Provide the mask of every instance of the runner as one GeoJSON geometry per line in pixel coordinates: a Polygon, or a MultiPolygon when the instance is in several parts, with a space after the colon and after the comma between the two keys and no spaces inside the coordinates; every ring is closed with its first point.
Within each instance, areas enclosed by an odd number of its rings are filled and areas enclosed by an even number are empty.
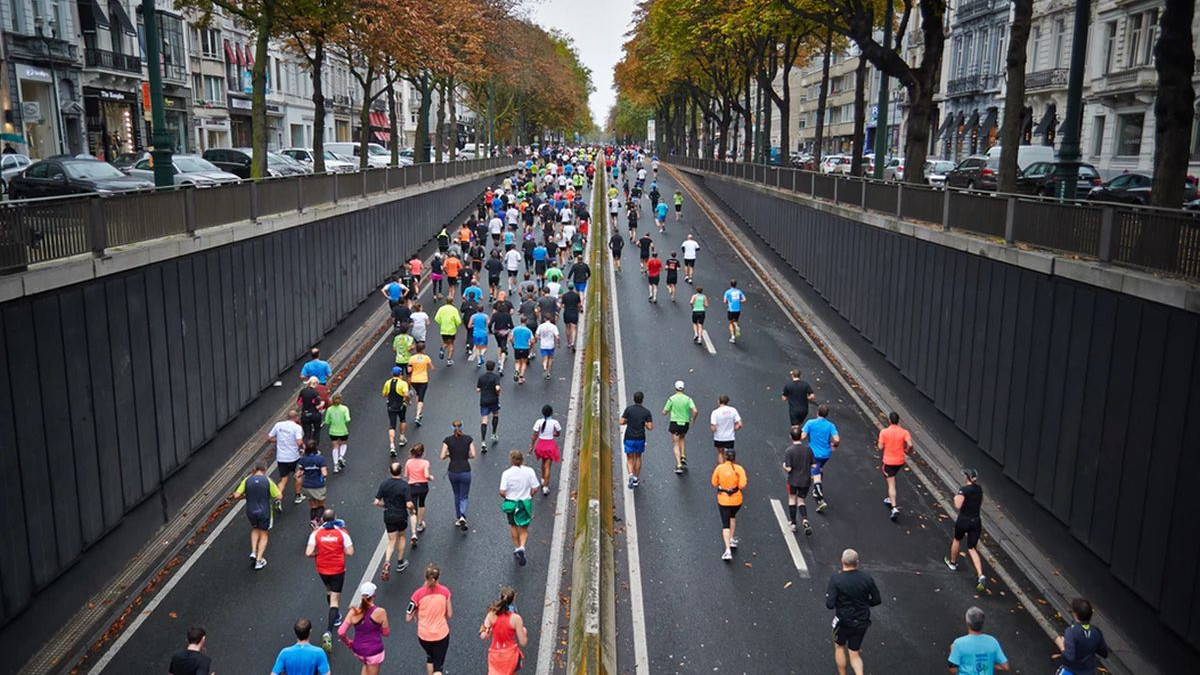
{"type": "Polygon", "coordinates": [[[818,503],[817,513],[825,512],[827,506],[822,483],[824,465],[828,462],[831,457],[833,449],[840,445],[840,438],[836,426],[827,419],[828,413],[828,406],[824,404],[818,406],[818,417],[804,423],[802,427],[802,438],[808,441],[814,457],[814,462],[812,468],[813,484],[812,488],[814,497],[818,503]]]}
{"type": "Polygon", "coordinates": [[[608,246],[611,252],[614,266],[614,272],[619,273],[621,269],[621,256],[623,247],[625,243],[623,237],[615,229],[608,243],[608,246]]]}
{"type": "Polygon", "coordinates": [[[654,243],[648,232],[638,239],[640,265],[642,274],[646,274],[647,261],[650,259],[652,253],[655,249],[654,243]]]}
{"type": "Polygon", "coordinates": [[[173,654],[169,664],[169,675],[210,675],[211,667],[211,658],[204,652],[206,644],[206,629],[201,626],[190,626],[186,634],[187,644],[186,648],[173,654]]]}
{"type": "Polygon", "coordinates": [[[405,557],[406,540],[405,533],[409,525],[410,514],[413,507],[408,484],[404,477],[404,467],[400,462],[392,461],[389,466],[390,477],[386,479],[379,485],[374,500],[375,506],[385,509],[383,516],[387,541],[384,558],[380,572],[380,579],[385,582],[390,579],[391,563],[393,553],[397,555],[396,572],[402,572],[409,567],[409,562],[405,557]]]}
{"type": "Polygon", "coordinates": [[[666,285],[672,304],[676,299],[676,289],[678,278],[678,271],[680,267],[680,263],[677,257],[677,252],[672,251],[669,258],[665,261],[666,275],[666,285]]]}
{"type": "Polygon", "coordinates": [[[660,234],[665,234],[666,221],[669,210],[669,208],[665,202],[658,202],[654,208],[655,218],[659,228],[660,234]]]}
{"type": "Polygon", "coordinates": [[[632,245],[637,239],[638,221],[640,217],[640,213],[636,206],[636,202],[628,200],[628,192],[626,192],[627,200],[627,210],[626,214],[629,233],[629,240],[632,245]]]}
{"type": "Polygon", "coordinates": [[[976,549],[982,530],[981,513],[984,491],[978,484],[978,472],[974,469],[967,468],[962,470],[965,482],[954,498],[954,504],[958,512],[949,556],[944,558],[944,562],[951,571],[957,571],[960,548],[965,539],[968,555],[974,567],[977,577],[976,591],[983,593],[986,589],[986,578],[983,574],[981,557],[976,549]]]}
{"type": "Polygon", "coordinates": [[[392,377],[385,382],[382,388],[381,396],[386,399],[388,422],[389,454],[393,458],[397,457],[397,429],[399,433],[399,447],[403,447],[408,443],[405,434],[407,425],[406,420],[407,403],[410,397],[410,390],[409,385],[403,378],[403,371],[398,365],[392,368],[392,377]]]}
{"type": "Polygon", "coordinates": [[[426,530],[425,518],[426,502],[429,491],[429,483],[433,480],[430,463],[424,456],[424,443],[415,443],[410,450],[410,456],[404,466],[404,475],[408,485],[408,492],[411,505],[410,516],[413,520],[414,525],[410,540],[411,545],[415,549],[418,545],[418,536],[426,530]]]}
{"type": "Polygon", "coordinates": [[[446,277],[448,299],[453,300],[455,296],[458,285],[460,272],[463,268],[461,260],[452,253],[444,260],[442,264],[446,277]]]}
{"type": "Polygon", "coordinates": [[[471,358],[476,361],[477,368],[482,367],[487,350],[489,317],[480,307],[469,317],[467,323],[470,328],[472,351],[471,358]]]}
{"type": "Polygon", "coordinates": [[[488,330],[492,335],[496,343],[497,351],[497,374],[503,376],[505,364],[507,359],[508,345],[509,338],[514,325],[511,313],[512,309],[511,303],[506,301],[504,291],[500,292],[499,299],[493,306],[493,313],[488,325],[488,330]]]}
{"type": "Polygon", "coordinates": [[[481,444],[487,444],[488,421],[490,416],[492,435],[491,444],[499,443],[498,429],[500,406],[499,398],[501,391],[501,378],[495,371],[496,363],[490,360],[486,364],[485,371],[477,380],[476,391],[479,393],[481,444]]]}
{"type": "Polygon", "coordinates": [[[525,374],[528,367],[529,356],[534,336],[533,331],[528,327],[529,319],[527,315],[522,314],[519,325],[513,330],[512,336],[514,355],[514,372],[513,379],[520,384],[525,384],[525,374]]]}
{"type": "Polygon", "coordinates": [[[735,448],[735,432],[743,427],[741,416],[737,409],[729,405],[729,395],[721,394],[718,400],[718,407],[714,409],[710,415],[710,429],[713,434],[714,444],[717,455],[716,463],[721,464],[724,450],[735,448]]]}
{"type": "Polygon", "coordinates": [[[790,528],[795,533],[797,510],[800,514],[802,526],[805,534],[810,536],[813,532],[807,517],[807,509],[804,500],[807,496],[812,480],[813,455],[811,449],[802,443],[802,432],[800,426],[792,426],[790,430],[791,445],[785,452],[783,467],[787,477],[788,509],[790,528]]]}
{"type": "Polygon", "coordinates": [[[646,431],[654,429],[651,412],[643,406],[644,392],[638,391],[633,394],[633,404],[627,407],[621,414],[619,424],[626,427],[624,438],[624,451],[626,459],[626,464],[629,475],[628,484],[629,489],[635,489],[640,483],[640,474],[646,443],[646,431]]]}
{"type": "Polygon", "coordinates": [[[859,554],[853,549],[845,549],[841,556],[841,571],[831,576],[828,583],[825,598],[826,607],[835,611],[833,630],[835,661],[840,675],[845,675],[848,662],[855,675],[863,675],[863,663],[860,651],[865,634],[870,625],[870,608],[881,604],[882,600],[877,587],[871,576],[859,570],[859,554]]]}
{"type": "Polygon", "coordinates": [[[747,476],[743,467],[735,462],[737,452],[732,448],[725,448],[722,453],[723,461],[718,463],[711,476],[711,485],[717,489],[717,501],[722,527],[722,536],[725,547],[721,559],[728,562],[732,560],[732,551],[738,547],[738,540],[736,536],[736,515],[743,502],[743,491],[747,484],[747,476]]]}
{"type": "Polygon", "coordinates": [[[362,584],[359,590],[360,603],[356,606],[351,606],[344,621],[338,630],[338,636],[345,645],[362,664],[360,675],[378,675],[385,658],[383,638],[391,635],[386,610],[374,604],[374,597],[377,590],[376,585],[368,581],[362,584]],[[354,630],[353,640],[346,636],[352,626],[354,630]]]}
{"type": "Polygon", "coordinates": [[[431,288],[435,300],[442,298],[443,282],[445,278],[444,267],[444,253],[439,252],[432,258],[430,270],[431,288]]]}
{"type": "Polygon", "coordinates": [[[576,340],[580,309],[582,298],[579,292],[573,287],[568,289],[562,296],[560,302],[562,309],[563,321],[565,326],[568,345],[573,352],[576,348],[576,340]]]}
{"type": "Polygon", "coordinates": [[[487,675],[514,675],[521,667],[523,656],[520,648],[526,646],[528,639],[528,633],[520,615],[516,613],[515,605],[516,593],[511,587],[505,586],[500,589],[498,599],[489,606],[480,628],[479,634],[482,641],[491,638],[487,659],[488,670],[487,675]]]}
{"type": "Polygon", "coordinates": [[[514,548],[513,555],[519,565],[523,567],[526,563],[526,544],[532,516],[532,494],[539,486],[538,476],[533,469],[524,465],[523,452],[515,449],[509,452],[510,466],[501,474],[499,493],[504,500],[502,510],[508,518],[514,548]]]}
{"type": "MultiPolygon", "coordinates": [[[[998,671],[1010,671],[1010,664],[999,643],[995,637],[983,633],[985,614],[982,609],[972,606],[965,613],[965,621],[968,633],[954,640],[948,659],[949,671],[951,675],[962,673],[989,675],[998,671]]],[[[1081,672],[1074,669],[1067,669],[1064,663],[1058,672],[1069,672],[1073,674],[1081,672]]]]}
{"type": "MultiPolygon", "coordinates": [[[[511,293],[516,286],[521,264],[525,256],[521,251],[515,249],[505,252],[503,260],[504,269],[507,273],[508,283],[507,288],[511,293]]],[[[531,249],[531,256],[533,251],[537,249],[531,249]]],[[[496,295],[495,290],[492,295],[496,295]]]]}
{"type": "Polygon", "coordinates": [[[251,526],[250,540],[252,565],[255,570],[259,570],[266,566],[267,562],[264,556],[269,540],[269,532],[273,525],[274,514],[277,509],[282,493],[279,487],[266,476],[267,465],[259,460],[254,466],[251,474],[243,479],[232,495],[233,499],[246,498],[246,514],[251,526]]]}
{"type": "Polygon", "coordinates": [[[725,291],[723,298],[727,311],[727,316],[729,332],[730,336],[728,341],[732,344],[741,336],[740,321],[741,307],[746,298],[745,294],[738,288],[736,280],[730,280],[730,288],[725,291]]]}
{"type": "MultiPolygon", "coordinates": [[[[489,298],[495,298],[500,290],[501,277],[505,269],[505,263],[501,258],[498,250],[493,249],[492,253],[487,259],[485,263],[485,267],[488,273],[489,298]]],[[[509,251],[516,254],[518,266],[521,256],[521,251],[509,251]]],[[[512,276],[515,278],[515,270],[512,276]]]]}
{"type": "Polygon", "coordinates": [[[544,316],[542,322],[538,327],[536,333],[539,343],[539,348],[545,380],[550,380],[555,350],[559,343],[560,334],[557,326],[554,322],[554,315],[544,316]]]}
{"type": "MultiPolygon", "coordinates": [[[[276,445],[276,463],[279,476],[278,487],[281,494],[286,489],[288,480],[296,472],[296,465],[301,455],[304,446],[303,431],[299,423],[299,412],[293,409],[288,411],[286,420],[277,422],[268,433],[267,440],[276,445]]],[[[302,503],[300,480],[295,482],[295,493],[294,504],[302,503]]]]}
{"type": "Polygon", "coordinates": [[[561,461],[560,452],[557,439],[561,434],[562,428],[559,422],[552,417],[554,408],[548,404],[542,407],[542,417],[533,424],[533,432],[528,451],[541,461],[541,478],[543,495],[548,495],[550,491],[549,483],[552,464],[561,461]]]}
{"type": "Polygon", "coordinates": [[[900,426],[899,414],[893,411],[889,415],[889,426],[881,430],[878,437],[877,449],[882,451],[882,470],[886,480],[888,496],[884,498],[884,505],[890,508],[890,519],[896,521],[899,515],[896,485],[896,476],[905,464],[906,456],[913,448],[912,438],[909,431],[900,426]]]}
{"type": "Polygon", "coordinates": [[[428,675],[439,675],[443,672],[444,664],[448,651],[450,632],[448,621],[452,618],[453,613],[450,590],[439,582],[441,569],[434,563],[430,563],[425,567],[425,583],[412,594],[406,614],[406,622],[411,622],[416,618],[418,639],[427,656],[426,669],[428,675]]]}
{"type": "MultiPolygon", "coordinates": [[[[1060,636],[1055,638],[1055,642],[1062,655],[1061,673],[1075,675],[1095,675],[1099,666],[1098,658],[1108,658],[1109,648],[1100,629],[1091,624],[1093,610],[1090,602],[1082,598],[1075,598],[1071,603],[1072,615],[1076,621],[1060,636]]],[[[189,648],[191,641],[191,634],[189,630],[189,648]]]]}
{"type": "Polygon", "coordinates": [[[429,372],[435,369],[432,359],[425,352],[425,341],[419,341],[415,343],[415,352],[409,360],[408,374],[409,378],[409,398],[415,397],[417,401],[414,423],[419,428],[422,424],[422,416],[429,383],[429,372]]]}
{"type": "Polygon", "coordinates": [[[327,675],[331,672],[327,656],[325,651],[309,643],[312,626],[311,621],[307,618],[301,618],[294,625],[294,633],[297,639],[296,644],[282,649],[279,653],[270,675],[281,675],[295,673],[314,673],[318,675],[327,675]]]}
{"type": "Polygon", "coordinates": [[[788,403],[789,426],[796,426],[803,425],[807,419],[809,403],[815,401],[815,394],[810,384],[802,379],[802,374],[800,370],[794,368],[790,373],[791,380],[783,388],[781,398],[788,403]]]}
{"type": "Polygon", "coordinates": [[[680,190],[676,190],[673,195],[674,211],[675,209],[676,221],[681,220],[682,215],[683,201],[684,201],[682,192],[680,190]]]}
{"type": "Polygon", "coordinates": [[[609,208],[610,222],[616,223],[620,210],[620,202],[616,195],[615,187],[610,187],[608,203],[609,208]]]}
{"type": "Polygon", "coordinates": [[[570,270],[571,279],[574,288],[580,295],[584,293],[591,275],[591,270],[589,265],[583,259],[582,253],[577,253],[574,258],[574,262],[570,270]]]}
{"type": "Polygon", "coordinates": [[[319,383],[323,385],[327,384],[329,376],[333,373],[328,362],[320,358],[320,350],[317,346],[310,349],[310,360],[302,367],[299,377],[302,382],[306,382],[311,378],[315,377],[319,383]]]}
{"type": "Polygon", "coordinates": [[[458,329],[462,325],[463,319],[460,313],[453,303],[453,297],[448,296],[443,305],[434,316],[434,322],[438,324],[443,346],[439,350],[439,359],[445,359],[448,367],[454,364],[453,357],[455,345],[455,339],[458,329]]]}
{"type": "MultiPolygon", "coordinates": [[[[332,652],[332,632],[342,624],[342,616],[339,610],[340,604],[340,594],[343,588],[346,568],[345,558],[354,554],[353,543],[343,521],[337,518],[334,510],[330,508],[323,511],[320,520],[321,524],[309,536],[306,548],[306,556],[315,559],[316,570],[325,587],[329,607],[326,630],[322,637],[323,647],[327,652],[332,652]]],[[[289,675],[294,672],[304,672],[288,670],[289,675]]]]}
{"type": "Polygon", "coordinates": [[[341,393],[337,393],[332,396],[332,405],[325,409],[323,425],[327,427],[331,443],[331,451],[334,473],[338,473],[346,467],[345,458],[349,435],[348,428],[351,417],[349,408],[342,403],[343,399],[341,393]]]}
{"type": "Polygon", "coordinates": [[[706,310],[709,304],[707,296],[704,295],[702,286],[697,286],[689,301],[692,311],[692,324],[694,335],[693,342],[698,345],[703,344],[703,326],[706,315],[706,310]]]}
{"type": "Polygon", "coordinates": [[[465,532],[468,528],[467,519],[468,499],[472,476],[470,461],[476,457],[476,447],[472,438],[462,432],[462,420],[454,420],[452,423],[453,433],[443,439],[439,458],[444,461],[448,459],[447,478],[453,492],[456,518],[455,525],[465,532]]]}
{"type": "Polygon", "coordinates": [[[669,420],[668,430],[672,437],[672,447],[676,461],[675,474],[682,474],[687,467],[687,462],[685,438],[691,423],[698,417],[698,410],[692,399],[684,393],[685,385],[682,380],[677,380],[674,384],[675,392],[666,402],[662,411],[662,415],[667,415],[669,420]]]}
{"type": "Polygon", "coordinates": [[[647,274],[648,292],[648,300],[653,303],[657,302],[658,287],[663,263],[658,257],[657,251],[652,251],[649,259],[645,261],[645,269],[647,274]]]}
{"type": "Polygon", "coordinates": [[[303,429],[304,441],[315,440],[319,437],[319,431],[322,423],[325,404],[318,388],[320,384],[317,376],[310,376],[298,395],[297,404],[300,408],[300,423],[303,429]]]}
{"type": "MultiPolygon", "coordinates": [[[[550,256],[549,251],[545,243],[540,243],[533,249],[534,271],[536,279],[536,284],[539,288],[544,282],[544,277],[547,267],[547,260],[550,256]]],[[[546,236],[545,241],[550,241],[550,237],[546,236]]]]}
{"type": "Polygon", "coordinates": [[[380,291],[388,300],[389,304],[389,308],[395,308],[406,296],[408,292],[408,288],[401,283],[396,276],[389,276],[388,281],[380,291]]]}
{"type": "Polygon", "coordinates": [[[448,231],[448,224],[445,224],[435,236],[439,252],[444,255],[448,251],[450,240],[450,235],[448,231]]]}
{"type": "Polygon", "coordinates": [[[693,283],[694,277],[694,269],[698,250],[700,248],[699,243],[694,240],[694,236],[689,233],[686,239],[681,245],[681,249],[683,252],[683,258],[685,277],[687,283],[693,283]]]}

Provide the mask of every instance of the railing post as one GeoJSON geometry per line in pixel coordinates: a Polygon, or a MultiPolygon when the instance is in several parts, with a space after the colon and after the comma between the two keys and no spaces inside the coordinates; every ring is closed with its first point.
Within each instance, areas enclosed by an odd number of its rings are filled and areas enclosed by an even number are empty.
{"type": "Polygon", "coordinates": [[[184,188],[184,209],[185,231],[189,236],[195,236],[196,230],[196,188],[184,188]]]}
{"type": "Polygon", "coordinates": [[[103,205],[99,196],[92,196],[88,202],[88,231],[90,248],[93,256],[98,258],[103,257],[107,244],[107,230],[104,216],[103,205]]]}
{"type": "Polygon", "coordinates": [[[302,174],[297,176],[294,182],[296,189],[296,209],[298,213],[303,213],[304,209],[303,192],[303,184],[304,174],[302,174]]]}
{"type": "Polygon", "coordinates": [[[798,171],[792,168],[791,173],[792,181],[791,192],[797,192],[797,183],[798,171]]]}
{"type": "Polygon", "coordinates": [[[866,188],[867,180],[864,178],[860,180],[861,185],[860,198],[860,205],[863,211],[867,210],[866,198],[867,192],[866,188]]]}
{"type": "Polygon", "coordinates": [[[259,209],[258,208],[258,180],[250,180],[249,201],[249,219],[253,222],[257,222],[259,209]]]}
{"type": "Polygon", "coordinates": [[[423,174],[424,164],[417,164],[417,183],[419,184],[423,182],[423,174]]]}
{"type": "Polygon", "coordinates": [[[833,178],[833,203],[838,204],[839,183],[841,182],[835,175],[833,178]]]}
{"type": "Polygon", "coordinates": [[[370,170],[370,169],[360,172],[361,190],[361,196],[364,198],[368,197],[367,176],[370,170]]]}
{"type": "Polygon", "coordinates": [[[1016,199],[1010,196],[1006,198],[1006,206],[1005,221],[1004,236],[1006,244],[1012,246],[1015,240],[1015,211],[1016,199]]]}
{"type": "Polygon", "coordinates": [[[898,182],[896,185],[896,200],[895,217],[900,218],[902,217],[902,206],[903,186],[903,182],[898,182]]]}
{"type": "Polygon", "coordinates": [[[815,185],[816,181],[815,179],[817,174],[810,174],[810,197],[814,199],[816,198],[815,191],[815,185]]]}
{"type": "Polygon", "coordinates": [[[337,204],[339,200],[339,187],[340,179],[338,174],[331,174],[332,182],[333,186],[332,193],[332,203],[337,204]]]}
{"type": "Polygon", "coordinates": [[[950,230],[950,206],[951,194],[953,191],[948,185],[944,189],[944,198],[942,220],[942,225],[944,230],[950,230]]]}
{"type": "Polygon", "coordinates": [[[1115,209],[1110,206],[1104,206],[1101,212],[1101,220],[1100,235],[1098,251],[1098,257],[1101,262],[1110,262],[1112,259],[1115,235],[1115,209]]]}

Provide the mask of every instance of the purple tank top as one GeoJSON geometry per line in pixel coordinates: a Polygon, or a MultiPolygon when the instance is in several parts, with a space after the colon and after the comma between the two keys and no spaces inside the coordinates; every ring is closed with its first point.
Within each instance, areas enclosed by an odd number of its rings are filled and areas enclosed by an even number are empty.
{"type": "Polygon", "coordinates": [[[374,621],[368,612],[361,621],[354,626],[353,650],[356,655],[363,656],[372,656],[384,651],[380,625],[374,621]]]}

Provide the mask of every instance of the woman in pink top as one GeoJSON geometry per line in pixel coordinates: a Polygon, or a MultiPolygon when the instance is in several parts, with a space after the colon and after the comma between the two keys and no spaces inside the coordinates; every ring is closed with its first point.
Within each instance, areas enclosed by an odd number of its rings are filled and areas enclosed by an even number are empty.
{"type": "Polygon", "coordinates": [[[450,631],[448,621],[452,616],[451,591],[439,583],[440,570],[435,564],[431,563],[426,567],[424,584],[414,592],[407,609],[406,622],[412,622],[416,617],[418,624],[417,632],[419,641],[427,656],[427,675],[440,675],[443,671],[444,663],[448,648],[450,631]]]}
{"type": "Polygon", "coordinates": [[[488,675],[512,675],[521,667],[524,655],[519,648],[527,644],[528,634],[522,618],[516,611],[514,606],[516,594],[511,587],[502,587],[498,600],[490,605],[480,628],[480,639],[492,638],[487,657],[488,675]]]}
{"type": "Polygon", "coordinates": [[[429,491],[429,483],[432,478],[430,471],[430,462],[423,457],[425,449],[423,443],[415,443],[410,450],[410,458],[406,461],[404,473],[409,486],[410,502],[416,513],[409,517],[413,522],[413,532],[411,538],[411,544],[415,549],[418,544],[418,534],[422,533],[426,527],[424,516],[427,496],[429,491]]]}
{"type": "Polygon", "coordinates": [[[366,582],[360,588],[361,605],[350,608],[337,633],[342,641],[362,664],[361,675],[378,675],[385,658],[385,653],[382,638],[391,635],[386,610],[374,604],[374,596],[377,589],[374,583],[366,582]],[[354,636],[352,640],[346,637],[350,627],[354,627],[354,636]]]}

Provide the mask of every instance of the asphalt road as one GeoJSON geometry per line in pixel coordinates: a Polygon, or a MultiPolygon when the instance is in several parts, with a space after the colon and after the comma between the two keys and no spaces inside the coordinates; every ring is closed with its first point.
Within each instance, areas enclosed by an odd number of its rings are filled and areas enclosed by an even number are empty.
{"type": "MultiPolygon", "coordinates": [[[[962,615],[971,604],[988,613],[987,631],[999,638],[1016,672],[1052,672],[1054,647],[1036,622],[984,563],[990,586],[985,593],[975,593],[974,575],[965,559],[956,574],[943,565],[953,525],[907,469],[899,476],[900,521],[892,523],[882,502],[886,489],[874,443],[878,427],[864,416],[688,195],[682,222],[669,215],[666,236],[651,232],[662,258],[678,248],[689,231],[700,243],[695,281],[711,299],[706,325],[715,354],[691,342],[691,314],[686,302],[695,288],[680,280],[678,300],[672,303],[661,285],[657,304],[648,303],[646,280],[638,271],[636,250],[626,245],[616,288],[624,366],[622,385],[630,401],[634,391],[644,391],[656,425],[649,438],[640,487],[636,489],[637,539],[644,597],[641,611],[646,629],[649,673],[831,673],[831,613],[824,605],[825,584],[847,546],[859,550],[863,569],[874,577],[883,596],[862,649],[868,672],[921,673],[942,672],[952,640],[965,632],[962,615]],[[830,508],[820,515],[810,506],[813,536],[783,531],[771,501],[787,506],[781,462],[789,442],[787,408],[779,395],[791,368],[800,368],[821,402],[828,404],[843,441],[823,474],[830,508]],[[723,550],[715,494],[708,481],[716,460],[707,420],[720,395],[728,393],[746,425],[737,434],[738,459],[750,477],[736,531],[741,542],[732,564],[719,560],[723,550]],[[701,413],[688,436],[689,473],[676,476],[666,418],[660,413],[676,379],[684,380],[701,413]],[[730,345],[721,298],[733,278],[749,297],[742,310],[742,339],[730,345]],[[786,541],[795,538],[809,575],[799,571],[786,541]]],[[[633,672],[634,625],[627,595],[619,601],[621,672],[633,672]]],[[[668,200],[678,184],[661,170],[658,188],[668,200]]],[[[643,205],[643,231],[650,222],[648,199],[643,205]]],[[[629,574],[621,552],[619,576],[629,574]]],[[[618,228],[627,235],[623,216],[618,228]]]]}

